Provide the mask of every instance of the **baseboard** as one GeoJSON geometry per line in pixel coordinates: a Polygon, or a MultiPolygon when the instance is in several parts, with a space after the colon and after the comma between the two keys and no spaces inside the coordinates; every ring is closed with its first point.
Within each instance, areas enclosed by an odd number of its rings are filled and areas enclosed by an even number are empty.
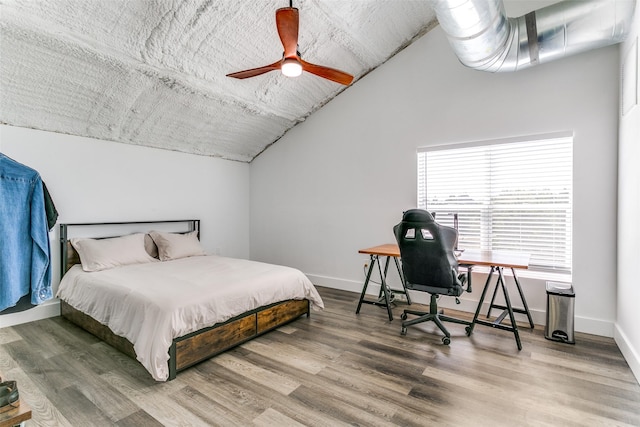
{"type": "MultiPolygon", "coordinates": [[[[574,320],[574,331],[607,337],[613,337],[614,327],[612,322],[596,319],[576,316],[574,320]]],[[[362,291],[363,282],[359,281],[347,280],[319,275],[307,274],[310,280],[316,285],[347,291],[359,293],[362,291]]],[[[470,313],[475,313],[478,301],[478,299],[466,298],[466,293],[459,298],[461,304],[456,304],[454,298],[443,298],[439,301],[439,305],[443,308],[447,308],[470,313]]],[[[546,323],[546,307],[542,308],[529,307],[534,323],[543,327],[546,323]]],[[[428,294],[419,292],[411,292],[410,296],[413,302],[424,304],[429,304],[429,298],[428,294]]],[[[367,295],[372,296],[378,296],[380,289],[380,284],[376,283],[370,283],[367,289],[367,295]]],[[[527,322],[526,316],[521,314],[516,314],[516,320],[519,321],[527,322]]],[[[484,302],[481,312],[484,315],[488,311],[489,302],[484,302]]],[[[401,299],[404,295],[398,295],[397,298],[401,299]]]]}
{"type": "Polygon", "coordinates": [[[635,377],[637,382],[640,384],[640,356],[638,352],[634,347],[624,332],[619,328],[617,323],[614,328],[614,339],[625,359],[635,377]]]}
{"type": "MultiPolygon", "coordinates": [[[[326,276],[309,274],[306,275],[314,285],[319,286],[346,291],[359,293],[362,291],[363,283],[362,281],[358,281],[348,280],[326,276]]],[[[367,294],[377,294],[380,288],[379,285],[372,284],[368,287],[367,294]]]]}
{"type": "Polygon", "coordinates": [[[576,316],[574,321],[575,323],[574,328],[576,332],[581,332],[605,337],[614,338],[614,321],[609,321],[580,316],[576,316]]]}
{"type": "Polygon", "coordinates": [[[8,327],[30,322],[58,316],[60,315],[60,306],[58,298],[43,303],[27,310],[20,312],[2,315],[0,315],[0,328],[8,327]]]}

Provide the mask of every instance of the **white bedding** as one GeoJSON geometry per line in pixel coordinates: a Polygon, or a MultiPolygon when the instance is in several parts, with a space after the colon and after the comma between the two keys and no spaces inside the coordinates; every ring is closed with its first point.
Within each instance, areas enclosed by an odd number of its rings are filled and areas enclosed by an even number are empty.
{"type": "Polygon", "coordinates": [[[83,271],[80,265],[76,265],[66,273],[60,284],[57,296],[72,306],[108,326],[115,333],[126,338],[133,343],[137,358],[156,380],[165,382],[168,377],[168,351],[173,339],[208,326],[225,321],[232,317],[261,306],[290,299],[310,299],[313,308],[324,308],[323,301],[314,286],[302,272],[292,268],[252,261],[214,256],[196,256],[177,260],[124,266],[102,271],[88,273],[83,271]]]}

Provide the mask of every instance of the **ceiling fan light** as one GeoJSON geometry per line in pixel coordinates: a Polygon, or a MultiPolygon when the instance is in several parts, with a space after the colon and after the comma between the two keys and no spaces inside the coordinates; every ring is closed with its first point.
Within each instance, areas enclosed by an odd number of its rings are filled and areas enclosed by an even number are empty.
{"type": "Polygon", "coordinates": [[[302,71],[302,65],[295,59],[291,58],[287,58],[282,62],[281,70],[282,74],[288,77],[296,77],[301,75],[302,71]]]}

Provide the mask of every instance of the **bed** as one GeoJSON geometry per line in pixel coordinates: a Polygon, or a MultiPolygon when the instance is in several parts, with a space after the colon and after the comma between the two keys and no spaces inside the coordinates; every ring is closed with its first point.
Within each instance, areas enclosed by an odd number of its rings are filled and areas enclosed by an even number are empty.
{"type": "Polygon", "coordinates": [[[199,243],[200,220],[60,224],[61,264],[61,282],[57,293],[61,306],[61,316],[140,362],[156,381],[174,380],[177,373],[242,343],[310,313],[311,308],[323,308],[322,299],[307,277],[297,269],[253,261],[205,254],[199,243]],[[94,230],[109,226],[137,227],[136,231],[121,235],[95,238],[84,236],[77,229],[94,230]],[[154,231],[158,226],[182,227],[181,231],[154,231]],[[80,237],[68,237],[73,228],[80,237]]]}

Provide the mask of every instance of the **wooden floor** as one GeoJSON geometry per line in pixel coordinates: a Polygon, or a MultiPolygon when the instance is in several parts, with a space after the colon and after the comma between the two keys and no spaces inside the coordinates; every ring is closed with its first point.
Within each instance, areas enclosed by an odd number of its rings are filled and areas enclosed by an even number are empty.
{"type": "Polygon", "coordinates": [[[400,336],[400,314],[406,305],[400,304],[394,309],[395,321],[389,322],[384,309],[366,304],[356,316],[357,294],[319,287],[326,308],[196,366],[178,375],[176,380],[157,384],[139,364],[59,317],[0,329],[0,370],[5,378],[17,380],[22,397],[32,407],[33,419],[26,426],[248,426],[338,426],[342,425],[455,426],[640,426],[640,387],[612,339],[577,333],[575,346],[545,340],[542,328],[520,330],[524,349],[518,352],[511,333],[477,325],[471,338],[465,335],[463,325],[447,324],[452,334],[451,346],[444,346],[433,324],[410,327],[406,336],[400,336]]]}

